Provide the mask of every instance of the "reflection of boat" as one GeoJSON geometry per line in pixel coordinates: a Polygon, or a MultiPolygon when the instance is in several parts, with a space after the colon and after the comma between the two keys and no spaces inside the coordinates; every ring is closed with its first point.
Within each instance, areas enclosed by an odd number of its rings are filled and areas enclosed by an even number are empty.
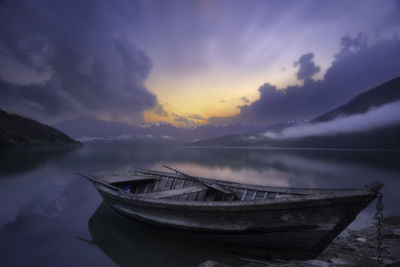
{"type": "Polygon", "coordinates": [[[128,173],[98,173],[87,178],[91,181],[110,207],[128,217],[171,229],[183,236],[188,235],[192,238],[194,233],[199,240],[210,240],[217,246],[227,244],[231,250],[259,257],[294,258],[314,258],[339,234],[354,220],[358,213],[373,200],[383,184],[376,182],[361,189],[304,189],[249,185],[189,176],[177,171],[173,173],[143,170],[133,170],[128,173]]]}
{"type": "Polygon", "coordinates": [[[100,248],[110,259],[120,266],[194,266],[209,259],[217,259],[223,261],[229,257],[227,255],[216,253],[209,249],[206,249],[176,240],[167,235],[162,231],[154,227],[136,223],[125,219],[113,213],[103,202],[97,209],[88,222],[89,230],[92,240],[88,242],[100,248]]]}

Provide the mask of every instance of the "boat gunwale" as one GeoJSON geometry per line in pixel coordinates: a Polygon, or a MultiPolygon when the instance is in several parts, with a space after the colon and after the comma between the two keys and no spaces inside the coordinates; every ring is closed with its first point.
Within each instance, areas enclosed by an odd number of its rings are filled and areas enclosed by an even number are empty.
{"type": "MultiPolygon", "coordinates": [[[[277,208],[295,204],[300,205],[307,205],[307,203],[312,203],[311,206],[321,206],[315,204],[319,201],[322,205],[326,205],[321,202],[336,202],[340,200],[353,202],[357,198],[366,198],[366,201],[372,201],[376,196],[376,191],[380,189],[384,184],[379,183],[375,188],[366,186],[362,188],[351,189],[347,188],[343,189],[337,189],[301,188],[297,188],[270,186],[251,185],[199,177],[199,178],[214,182],[220,185],[263,191],[273,191],[277,192],[282,191],[283,193],[294,194],[295,196],[284,198],[249,200],[238,200],[208,201],[178,200],[165,198],[159,199],[147,197],[143,194],[139,196],[124,190],[103,179],[106,177],[99,177],[94,176],[90,179],[98,191],[113,195],[114,198],[127,200],[131,202],[133,201],[141,205],[160,206],[174,208],[181,207],[194,208],[216,209],[239,208],[239,209],[264,207],[277,208]]],[[[182,179],[190,179],[190,177],[167,172],[137,169],[133,173],[144,173],[151,174],[157,177],[161,176],[182,179]]],[[[136,180],[126,180],[126,183],[130,181],[134,182],[136,180]]]]}

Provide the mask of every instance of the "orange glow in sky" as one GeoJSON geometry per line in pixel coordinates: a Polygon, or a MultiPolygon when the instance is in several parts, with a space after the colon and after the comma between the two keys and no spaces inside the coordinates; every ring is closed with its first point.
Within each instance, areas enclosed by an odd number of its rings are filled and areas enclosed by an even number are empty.
{"type": "MultiPolygon", "coordinates": [[[[159,102],[168,114],[168,116],[160,116],[151,110],[144,112],[144,121],[149,122],[166,121],[175,125],[179,125],[173,119],[173,114],[175,114],[186,117],[191,114],[196,114],[200,115],[205,119],[215,116],[220,117],[230,116],[238,114],[240,105],[250,104],[259,98],[258,88],[263,84],[267,82],[277,86],[283,88],[289,85],[299,84],[295,77],[296,69],[291,65],[285,68],[277,68],[277,70],[261,70],[250,74],[240,73],[236,70],[232,69],[230,74],[226,69],[224,72],[203,70],[180,76],[173,74],[169,77],[158,72],[156,67],[146,82],[146,87],[157,96],[159,102]]],[[[195,124],[208,124],[207,120],[195,120],[195,124]]],[[[321,72],[316,78],[322,77],[321,72]]]]}

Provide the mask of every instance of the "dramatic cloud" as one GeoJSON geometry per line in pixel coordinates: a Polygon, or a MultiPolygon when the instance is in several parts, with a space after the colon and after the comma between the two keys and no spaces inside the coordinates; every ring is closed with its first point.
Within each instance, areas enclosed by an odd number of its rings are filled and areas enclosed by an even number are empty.
{"type": "Polygon", "coordinates": [[[348,96],[377,84],[398,70],[398,40],[387,50],[388,40],[370,41],[361,34],[355,38],[349,35],[342,39],[342,50],[321,83],[317,84],[310,78],[317,76],[319,65],[324,72],[337,49],[338,41],[346,33],[364,32],[369,36],[380,35],[385,38],[397,30],[400,21],[398,1],[337,1],[333,0],[287,1],[194,1],[175,0],[165,1],[121,0],[117,1],[99,0],[65,1],[57,0],[0,0],[0,107],[50,123],[81,116],[123,121],[140,122],[144,110],[153,110],[165,120],[173,121],[172,112],[181,114],[198,113],[203,116],[211,111],[221,114],[230,114],[236,105],[242,105],[242,115],[233,119],[243,122],[255,122],[270,123],[275,121],[313,116],[317,111],[329,109],[325,104],[334,106],[348,96]],[[284,96],[266,88],[260,90],[263,94],[261,103],[252,105],[241,96],[247,95],[253,102],[255,89],[266,76],[269,84],[281,87],[294,80],[287,76],[295,73],[292,68],[293,61],[297,61],[298,77],[304,85],[286,89],[284,96]],[[269,107],[269,94],[277,99],[281,112],[274,116],[269,107]],[[161,103],[169,102],[168,115],[157,104],[156,94],[161,103]],[[224,107],[218,107],[218,100],[224,97],[224,107]],[[366,54],[377,56],[365,63],[366,54]],[[188,101],[195,101],[195,105],[187,105],[188,101]],[[155,69],[149,76],[153,64],[155,69]],[[363,76],[361,81],[355,79],[363,76]]]}
{"type": "Polygon", "coordinates": [[[348,35],[342,37],[341,42],[341,46],[345,49],[353,49],[366,48],[368,45],[368,41],[365,35],[359,32],[356,38],[353,38],[348,35]]]}
{"type": "MultiPolygon", "coordinates": [[[[157,98],[145,88],[144,81],[148,76],[151,68],[151,62],[144,52],[137,48],[133,40],[122,31],[121,23],[127,23],[127,17],[121,15],[124,11],[124,4],[117,6],[110,2],[89,0],[77,2],[44,0],[40,1],[15,0],[0,2],[0,106],[10,111],[24,114],[47,121],[85,115],[137,122],[142,119],[141,112],[157,105],[157,98]],[[7,72],[7,68],[13,68],[14,77],[7,72]]],[[[135,18],[135,10],[132,5],[125,5],[130,11],[131,16],[135,18]]]]}
{"type": "Polygon", "coordinates": [[[400,102],[395,102],[376,108],[374,108],[365,113],[338,118],[332,121],[321,123],[315,123],[302,125],[286,128],[281,133],[266,132],[264,136],[275,139],[281,139],[300,138],[310,136],[332,135],[356,132],[363,132],[395,124],[400,123],[400,102]]]}
{"type": "Polygon", "coordinates": [[[292,64],[296,67],[300,67],[297,73],[297,79],[302,80],[310,78],[315,74],[319,72],[320,72],[320,67],[316,66],[314,60],[313,62],[314,55],[313,53],[309,53],[301,56],[300,59],[292,64]]]}
{"type": "Polygon", "coordinates": [[[196,126],[197,124],[196,122],[183,116],[173,113],[172,115],[174,118],[174,122],[176,122],[182,127],[188,128],[196,126]]]}
{"type": "Polygon", "coordinates": [[[206,121],[206,119],[200,115],[198,114],[191,114],[179,115],[174,113],[172,114],[174,122],[177,122],[179,126],[187,128],[195,127],[201,125],[201,122],[199,121],[206,121]]]}
{"type": "Polygon", "coordinates": [[[167,117],[168,115],[168,114],[165,110],[163,106],[164,105],[158,105],[153,109],[154,113],[155,113],[160,116],[167,117]]]}
{"type": "Polygon", "coordinates": [[[281,90],[268,83],[264,84],[259,88],[260,98],[250,105],[241,106],[239,115],[227,118],[210,118],[212,122],[231,121],[252,122],[268,124],[289,120],[304,119],[310,119],[348,101],[356,95],[400,75],[400,41],[398,37],[378,39],[368,42],[365,34],[360,34],[353,38],[347,35],[342,38],[340,52],[336,54],[334,60],[321,81],[316,81],[309,78],[318,69],[312,60],[312,54],[303,55],[298,62],[299,69],[298,78],[305,78],[303,85],[295,86],[289,86],[281,90]]]}

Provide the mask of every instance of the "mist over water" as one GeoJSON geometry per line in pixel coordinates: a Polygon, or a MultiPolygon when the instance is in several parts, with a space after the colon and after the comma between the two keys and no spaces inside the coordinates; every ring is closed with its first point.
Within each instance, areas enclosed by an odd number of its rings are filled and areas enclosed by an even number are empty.
{"type": "MultiPolygon", "coordinates": [[[[360,187],[377,179],[385,183],[383,191],[384,196],[385,216],[400,214],[397,191],[400,186],[400,167],[397,161],[400,155],[399,151],[312,150],[286,149],[216,148],[156,147],[117,145],[87,145],[79,149],[66,151],[12,151],[0,153],[0,158],[4,164],[0,166],[0,266],[34,265],[43,266],[80,266],[84,265],[101,266],[129,265],[143,263],[149,266],[194,266],[207,260],[229,257],[223,253],[176,241],[154,230],[124,220],[99,207],[102,201],[97,192],[89,182],[75,175],[75,171],[85,172],[90,170],[133,167],[166,170],[161,166],[165,164],[193,175],[255,184],[306,187],[338,187],[343,188],[360,187]]],[[[373,204],[361,213],[351,227],[356,228],[371,224],[375,208],[373,204]]]]}
{"type": "Polygon", "coordinates": [[[264,133],[263,136],[275,139],[282,139],[299,138],[311,136],[333,135],[340,134],[345,134],[363,132],[395,124],[400,123],[400,101],[392,103],[376,108],[372,108],[366,113],[337,118],[332,121],[317,123],[313,123],[291,127],[285,128],[281,133],[268,132],[264,133]]]}

